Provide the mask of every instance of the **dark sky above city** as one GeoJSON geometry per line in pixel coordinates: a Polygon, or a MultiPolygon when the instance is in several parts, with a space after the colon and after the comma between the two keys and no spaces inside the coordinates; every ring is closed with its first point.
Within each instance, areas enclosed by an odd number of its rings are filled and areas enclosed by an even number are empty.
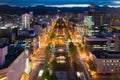
{"type": "Polygon", "coordinates": [[[103,6],[101,5],[107,5],[111,7],[114,6],[115,7],[119,7],[120,5],[120,0],[0,0],[0,5],[7,4],[7,5],[22,6],[29,6],[44,5],[51,6],[64,7],[64,6],[67,7],[71,7],[78,6],[82,7],[80,6],[85,7],[89,5],[87,4],[93,3],[97,5],[103,6]]]}

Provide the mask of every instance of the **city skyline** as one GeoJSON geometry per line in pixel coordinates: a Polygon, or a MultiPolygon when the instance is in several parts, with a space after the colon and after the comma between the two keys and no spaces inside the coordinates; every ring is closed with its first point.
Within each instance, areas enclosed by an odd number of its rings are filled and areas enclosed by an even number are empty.
{"type": "Polygon", "coordinates": [[[110,7],[120,7],[120,1],[118,0],[96,0],[98,1],[94,0],[26,0],[28,1],[24,0],[0,0],[0,5],[4,5],[19,6],[25,7],[28,6],[32,6],[43,5],[55,7],[88,7],[90,3],[95,3],[93,4],[101,6],[106,5],[110,7]]]}
{"type": "Polygon", "coordinates": [[[4,0],[0,0],[0,80],[120,80],[120,0],[42,0],[4,0]]]}

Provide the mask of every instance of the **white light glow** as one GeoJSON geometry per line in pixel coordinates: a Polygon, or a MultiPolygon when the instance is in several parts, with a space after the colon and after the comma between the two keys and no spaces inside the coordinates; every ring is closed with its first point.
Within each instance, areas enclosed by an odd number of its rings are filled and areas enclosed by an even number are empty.
{"type": "Polygon", "coordinates": [[[0,27],[0,29],[8,29],[5,27],[0,27]]]}
{"type": "Polygon", "coordinates": [[[77,76],[80,77],[81,75],[81,73],[79,72],[77,72],[77,76]]]}
{"type": "Polygon", "coordinates": [[[87,4],[65,4],[61,5],[47,5],[45,6],[52,7],[61,7],[59,8],[66,7],[89,7],[91,5],[87,4]]]}
{"type": "Polygon", "coordinates": [[[58,49],[59,52],[63,52],[65,50],[63,49],[58,49]]]}
{"type": "Polygon", "coordinates": [[[43,70],[40,70],[38,76],[41,77],[43,73],[43,70]]]}
{"type": "Polygon", "coordinates": [[[113,5],[107,5],[110,7],[119,8],[120,6],[120,5],[111,6],[113,5]]]}
{"type": "Polygon", "coordinates": [[[113,1],[113,3],[118,4],[120,4],[120,1],[113,1]]]}

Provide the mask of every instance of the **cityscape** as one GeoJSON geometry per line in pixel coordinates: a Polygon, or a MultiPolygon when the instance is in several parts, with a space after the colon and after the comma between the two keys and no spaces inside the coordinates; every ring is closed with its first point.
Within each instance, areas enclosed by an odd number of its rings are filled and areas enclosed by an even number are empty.
{"type": "Polygon", "coordinates": [[[0,80],[120,80],[120,0],[105,0],[107,1],[102,0],[98,0],[98,2],[94,0],[88,1],[90,0],[69,0],[71,1],[63,0],[60,1],[58,0],[55,1],[51,0],[51,2],[47,0],[41,2],[36,0],[32,2],[32,0],[27,2],[23,0],[19,1],[11,0],[7,0],[3,1],[0,1],[0,80]]]}

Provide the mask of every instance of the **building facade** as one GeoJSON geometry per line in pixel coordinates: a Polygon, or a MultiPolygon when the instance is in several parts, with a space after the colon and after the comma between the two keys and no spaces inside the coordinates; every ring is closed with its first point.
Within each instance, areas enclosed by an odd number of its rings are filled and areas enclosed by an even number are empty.
{"type": "Polygon", "coordinates": [[[92,52],[93,58],[93,62],[94,60],[97,69],[97,73],[103,73],[101,74],[112,73],[120,73],[120,54],[119,56],[120,52],[110,51],[94,51],[92,52]]]}
{"type": "Polygon", "coordinates": [[[26,13],[27,14],[23,14],[22,17],[22,29],[30,29],[30,15],[26,13]]]}
{"type": "MultiPolygon", "coordinates": [[[[2,67],[0,70],[0,80],[19,80],[22,74],[25,70],[25,66],[26,60],[25,62],[26,58],[26,55],[23,50],[22,53],[20,50],[20,53],[14,53],[16,54],[13,53],[8,54],[11,56],[7,57],[3,57],[5,58],[9,58],[7,59],[6,59],[3,61],[7,63],[3,63],[7,66],[2,67]],[[19,54],[18,57],[14,58],[12,58],[11,55],[13,55],[13,57],[17,56],[17,54],[19,54]],[[14,60],[12,61],[12,59],[16,59],[14,60]],[[12,62],[10,62],[11,60],[12,62]]],[[[4,50],[3,48],[3,52],[7,51],[6,48],[7,48],[6,46],[4,50]]]]}
{"type": "Polygon", "coordinates": [[[91,51],[104,50],[109,50],[109,47],[110,43],[109,39],[104,37],[99,37],[93,36],[91,37],[85,37],[84,40],[85,42],[84,43],[88,45],[88,49],[91,51]]]}

